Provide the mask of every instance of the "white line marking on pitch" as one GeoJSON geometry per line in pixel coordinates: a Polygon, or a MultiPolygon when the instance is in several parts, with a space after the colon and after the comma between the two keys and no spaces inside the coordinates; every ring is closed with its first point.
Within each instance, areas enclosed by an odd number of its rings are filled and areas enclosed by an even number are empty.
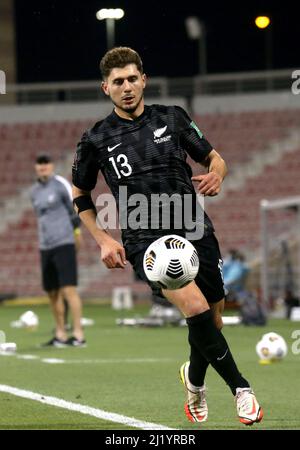
{"type": "Polygon", "coordinates": [[[124,359],[120,358],[111,359],[107,358],[97,359],[74,359],[52,358],[43,358],[36,355],[25,354],[9,353],[11,354],[6,353],[2,356],[14,356],[18,359],[27,360],[29,361],[34,360],[49,364],[115,364],[126,363],[130,364],[143,363],[164,363],[173,362],[175,359],[167,358],[128,358],[124,359]]]}
{"type": "Polygon", "coordinates": [[[105,420],[116,423],[145,430],[175,430],[172,428],[168,428],[163,425],[149,422],[141,421],[132,417],[125,416],[115,413],[108,412],[103,410],[71,402],[58,398],[50,396],[46,396],[41,394],[17,388],[7,385],[0,385],[0,392],[2,392],[28,399],[37,401],[41,403],[77,412],[98,418],[98,419],[105,420]]]}
{"type": "Polygon", "coordinates": [[[89,359],[83,360],[76,359],[72,360],[70,359],[48,358],[44,358],[40,360],[45,363],[56,364],[62,364],[60,363],[69,364],[107,364],[134,363],[132,364],[139,363],[155,363],[172,362],[172,359],[160,359],[150,358],[134,359],[136,358],[128,359],[93,359],[87,360],[89,359]]]}
{"type": "Polygon", "coordinates": [[[16,355],[17,359],[29,360],[33,360],[40,359],[39,356],[35,355],[25,354],[19,354],[21,355],[16,355]]]}
{"type": "Polygon", "coordinates": [[[64,359],[52,358],[44,358],[40,360],[42,361],[41,362],[47,363],[50,364],[64,364],[66,361],[64,359]]]}

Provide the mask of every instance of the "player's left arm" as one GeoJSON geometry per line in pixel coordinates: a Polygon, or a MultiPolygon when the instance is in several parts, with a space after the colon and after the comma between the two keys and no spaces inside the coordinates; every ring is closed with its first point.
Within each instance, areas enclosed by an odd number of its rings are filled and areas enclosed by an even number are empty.
{"type": "Polygon", "coordinates": [[[197,187],[198,191],[203,195],[210,196],[214,196],[218,194],[221,189],[221,185],[227,173],[227,168],[226,164],[224,160],[217,151],[213,149],[201,163],[203,166],[208,168],[208,173],[206,174],[194,176],[190,179],[199,183],[197,187]]]}

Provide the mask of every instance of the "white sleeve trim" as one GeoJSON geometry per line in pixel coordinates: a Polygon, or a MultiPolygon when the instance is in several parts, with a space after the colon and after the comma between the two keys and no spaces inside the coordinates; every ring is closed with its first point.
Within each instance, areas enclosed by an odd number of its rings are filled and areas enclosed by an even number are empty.
{"type": "Polygon", "coordinates": [[[55,179],[62,183],[66,189],[69,195],[71,201],[73,200],[72,193],[72,188],[70,183],[63,177],[59,175],[55,175],[55,179]]]}

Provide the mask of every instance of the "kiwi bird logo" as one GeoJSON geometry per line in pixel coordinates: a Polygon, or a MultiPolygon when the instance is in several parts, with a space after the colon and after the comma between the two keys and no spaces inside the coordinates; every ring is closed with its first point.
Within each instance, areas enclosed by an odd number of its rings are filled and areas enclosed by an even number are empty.
{"type": "Polygon", "coordinates": [[[154,137],[157,138],[161,137],[165,132],[167,128],[167,126],[166,126],[162,128],[160,128],[154,131],[154,137]]]}

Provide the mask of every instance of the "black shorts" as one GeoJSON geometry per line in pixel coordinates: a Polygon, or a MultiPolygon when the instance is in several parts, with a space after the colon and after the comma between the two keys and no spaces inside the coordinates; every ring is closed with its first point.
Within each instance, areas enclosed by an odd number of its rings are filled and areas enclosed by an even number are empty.
{"type": "Polygon", "coordinates": [[[47,291],[56,290],[65,286],[77,286],[77,273],[76,252],[74,244],[67,244],[48,250],[41,250],[42,283],[44,290],[47,291]]]}
{"type": "MultiPolygon", "coordinates": [[[[199,259],[199,270],[195,280],[195,282],[209,303],[216,303],[223,299],[225,295],[224,290],[222,267],[222,259],[218,242],[214,234],[210,234],[197,241],[191,241],[197,251],[199,259]]],[[[139,278],[148,283],[151,288],[154,295],[164,298],[161,289],[149,281],[146,276],[143,267],[143,261],[144,253],[147,247],[145,249],[128,257],[129,260],[132,265],[135,272],[139,278]]]]}

